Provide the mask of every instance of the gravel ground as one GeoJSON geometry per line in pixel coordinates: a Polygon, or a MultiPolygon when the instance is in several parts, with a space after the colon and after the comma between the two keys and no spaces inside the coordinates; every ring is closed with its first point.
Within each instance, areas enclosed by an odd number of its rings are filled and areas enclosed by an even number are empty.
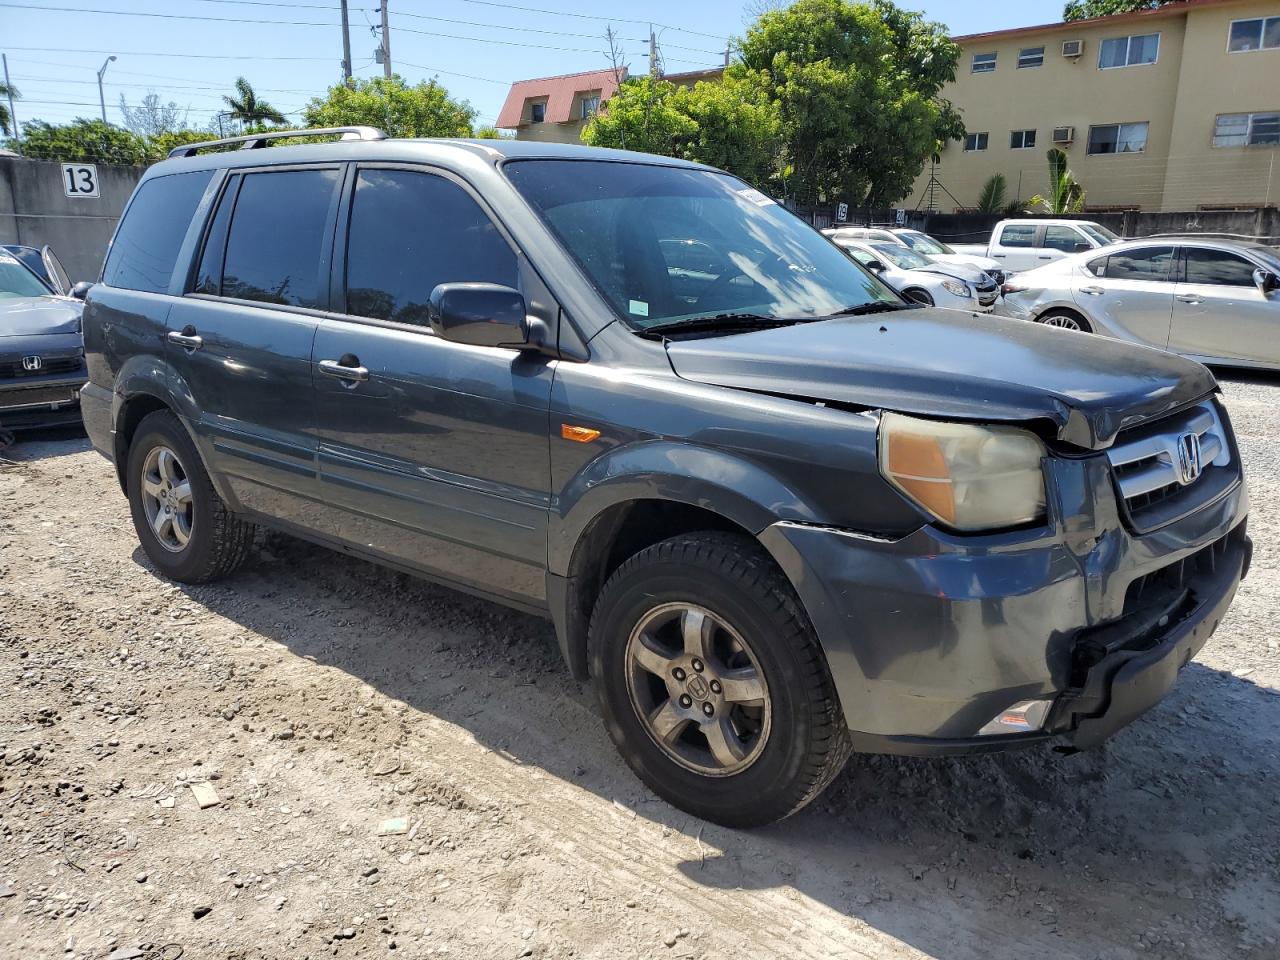
{"type": "Polygon", "coordinates": [[[856,756],[824,799],[784,824],[744,834],[701,823],[651,797],[615,756],[585,690],[562,673],[549,624],[290,539],[271,538],[261,556],[229,583],[189,589],[157,579],[140,551],[110,467],[77,434],[35,436],[0,455],[0,957],[305,957],[612,958],[898,957],[981,958],[1280,957],[1280,645],[1276,614],[1280,582],[1280,378],[1228,377],[1224,383],[1253,491],[1254,567],[1227,619],[1163,704],[1096,752],[1067,757],[1046,749],[1005,756],[933,761],[856,756]]]}

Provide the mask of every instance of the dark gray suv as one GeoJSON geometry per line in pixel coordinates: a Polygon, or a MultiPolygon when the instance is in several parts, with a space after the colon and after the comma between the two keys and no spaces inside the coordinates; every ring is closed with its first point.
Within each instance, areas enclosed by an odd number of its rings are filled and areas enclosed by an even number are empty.
{"type": "Polygon", "coordinates": [[[552,618],[571,675],[594,682],[609,733],[642,780],[671,802],[712,821],[746,827],[789,815],[819,793],[853,750],[919,754],[995,750],[1064,737],[1079,747],[1094,745],[1159,701],[1221,620],[1250,561],[1246,491],[1234,438],[1209,371],[1168,353],[1043,327],[908,304],[782,206],[726,173],[667,158],[536,143],[398,140],[355,127],[340,141],[267,148],[265,137],[244,138],[241,150],[181,148],[139,183],[84,312],[90,382],[81,399],[94,445],[114,461],[145,553],[164,576],[192,583],[229,575],[244,559],[261,524],[552,618]]]}

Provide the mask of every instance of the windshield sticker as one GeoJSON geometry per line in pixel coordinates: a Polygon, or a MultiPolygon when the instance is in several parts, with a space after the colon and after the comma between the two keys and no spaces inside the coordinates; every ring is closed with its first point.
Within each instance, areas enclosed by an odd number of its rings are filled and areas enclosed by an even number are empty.
{"type": "Polygon", "coordinates": [[[746,188],[736,192],[740,197],[759,206],[774,205],[775,201],[763,193],[753,188],[746,188]]]}
{"type": "Polygon", "coordinates": [[[646,301],[629,300],[629,312],[634,315],[647,317],[649,314],[649,305],[646,301]]]}

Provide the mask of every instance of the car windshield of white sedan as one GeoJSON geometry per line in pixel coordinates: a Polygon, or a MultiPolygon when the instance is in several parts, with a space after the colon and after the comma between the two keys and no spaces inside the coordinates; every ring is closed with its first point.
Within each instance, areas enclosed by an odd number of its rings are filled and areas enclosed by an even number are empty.
{"type": "Polygon", "coordinates": [[[881,243],[871,245],[878,254],[900,268],[909,270],[926,268],[930,266],[930,261],[925,257],[906,247],[897,244],[881,243]]]}
{"type": "Polygon", "coordinates": [[[867,305],[901,304],[895,293],[844,255],[833,243],[764,194],[729,175],[680,167],[607,161],[520,160],[505,164],[504,174],[541,215],[618,315],[637,331],[684,320],[729,320],[747,315],[768,320],[799,321],[823,318],[867,305]]]}
{"type": "Polygon", "coordinates": [[[0,299],[11,299],[37,297],[50,295],[50,292],[31,271],[15,259],[5,254],[0,254],[0,299]]]}
{"type": "Polygon", "coordinates": [[[943,243],[926,234],[910,231],[906,231],[898,234],[913,250],[925,255],[952,255],[955,251],[943,243]]]}
{"type": "Polygon", "coordinates": [[[1079,223],[1076,225],[1088,235],[1103,245],[1106,245],[1117,242],[1122,238],[1107,228],[1098,224],[1086,223],[1079,223]]]}

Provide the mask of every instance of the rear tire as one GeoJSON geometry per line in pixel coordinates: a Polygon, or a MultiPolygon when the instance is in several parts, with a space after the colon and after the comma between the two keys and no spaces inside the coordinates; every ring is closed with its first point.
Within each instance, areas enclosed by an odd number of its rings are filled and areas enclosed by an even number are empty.
{"type": "Polygon", "coordinates": [[[1044,325],[1086,333],[1092,333],[1092,327],[1084,317],[1074,311],[1066,309],[1056,309],[1048,311],[1036,318],[1036,322],[1044,325]]]}
{"type": "Polygon", "coordinates": [[[931,307],[935,305],[935,302],[930,294],[925,290],[918,288],[909,288],[903,291],[902,296],[910,301],[931,307]]]}
{"type": "Polygon", "coordinates": [[[151,413],[140,421],[127,453],[126,483],[133,521],[144,553],[165,577],[185,583],[203,583],[228,576],[245,561],[253,545],[256,528],[232,514],[215,491],[192,439],[174,414],[166,410],[151,413]]]}
{"type": "Polygon", "coordinates": [[[705,819],[736,828],[763,825],[791,815],[817,796],[842,769],[851,747],[823,651],[788,582],[762,547],[746,536],[714,532],[678,536],[645,549],[622,564],[608,580],[595,607],[588,634],[591,671],[607,729],[626,762],[645,784],[672,804],[705,819]]]}

